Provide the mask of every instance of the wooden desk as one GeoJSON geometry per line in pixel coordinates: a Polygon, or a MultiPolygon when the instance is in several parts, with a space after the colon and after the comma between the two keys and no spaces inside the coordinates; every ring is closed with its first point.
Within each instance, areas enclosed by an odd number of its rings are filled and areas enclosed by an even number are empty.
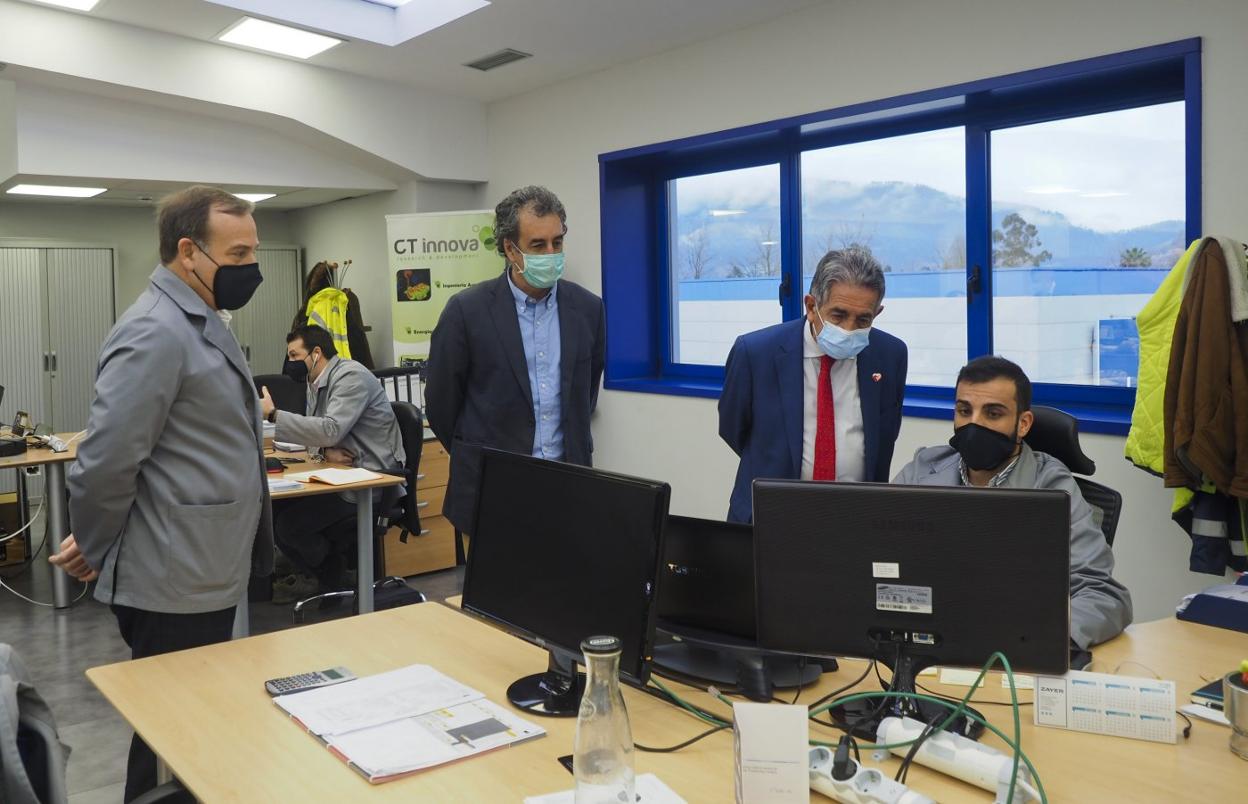
{"type": "MultiPolygon", "coordinates": [[[[66,452],[57,453],[46,447],[30,447],[21,455],[0,458],[0,470],[40,466],[45,466],[44,498],[48,513],[45,538],[51,552],[55,552],[64,538],[69,535],[65,472],[65,465],[76,459],[77,441],[70,441],[78,437],[78,433],[62,433],[57,436],[69,444],[66,452]]],[[[70,575],[49,566],[52,576],[54,608],[67,608],[70,604],[70,575]]]]}
{"type": "MultiPolygon", "coordinates": [[[[198,798],[205,801],[517,801],[524,796],[571,788],[573,779],[554,759],[572,751],[574,719],[540,719],[548,737],[378,786],[371,786],[280,713],[262,689],[265,679],[343,663],[360,676],[424,662],[502,702],[513,679],[545,669],[545,652],[445,606],[422,604],[136,661],[94,668],[86,674],[198,798]]],[[[1242,797],[1246,766],[1228,750],[1228,729],[1197,721],[1190,740],[1174,746],[1031,727],[1030,707],[1023,709],[1023,746],[1036,765],[1052,802],[1234,801],[1242,797]]],[[[1244,638],[1232,632],[1168,620],[1140,625],[1093,655],[1109,669],[1130,658],[1177,682],[1181,697],[1242,658],[1244,638]]],[[[673,754],[635,753],[636,772],[654,772],[689,802],[724,802],[733,800],[732,733],[724,731],[673,754]]],[[[705,730],[705,726],[677,708],[631,688],[624,689],[635,741],[654,746],[672,745],[705,730]]],[[[915,765],[909,776],[912,787],[940,801],[988,802],[990,794],[915,765]]],[[[808,702],[853,679],[865,665],[847,660],[836,674],[828,674],[801,699],[808,702]]],[[[702,693],[676,685],[678,693],[724,714],[727,707],[702,693]]],[[[993,723],[1009,733],[1010,716],[1006,707],[980,706],[993,723]]],[[[833,741],[838,733],[812,724],[811,738],[833,741]]],[[[984,698],[1005,698],[995,681],[984,698]]],[[[899,761],[892,757],[881,764],[891,772],[899,761]]],[[[927,685],[953,695],[961,688],[927,685]]]]}
{"type": "MultiPolygon", "coordinates": [[[[371,613],[374,607],[373,592],[374,573],[373,568],[374,534],[372,489],[401,485],[405,479],[396,475],[381,474],[377,479],[341,485],[333,485],[313,482],[300,484],[302,488],[271,492],[271,498],[276,501],[331,493],[356,492],[357,558],[357,600],[360,613],[371,613]]],[[[270,474],[269,478],[283,477],[289,473],[298,473],[323,468],[352,468],[344,464],[309,461],[306,452],[296,453],[275,453],[265,457],[285,457],[301,459],[299,463],[287,464],[282,475],[270,474]]],[[[246,636],[246,594],[235,623],[235,636],[246,636]]]]}

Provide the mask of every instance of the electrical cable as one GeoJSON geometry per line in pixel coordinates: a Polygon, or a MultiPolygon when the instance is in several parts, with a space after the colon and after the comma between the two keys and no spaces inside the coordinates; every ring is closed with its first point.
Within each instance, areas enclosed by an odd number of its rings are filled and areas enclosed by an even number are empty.
{"type": "Polygon", "coordinates": [[[728,728],[726,725],[718,725],[691,738],[683,742],[673,746],[663,747],[652,747],[634,742],[634,746],[637,750],[650,753],[673,753],[689,746],[711,735],[728,728]]]}
{"type": "MultiPolygon", "coordinates": [[[[50,608],[55,608],[55,604],[35,600],[26,596],[9,586],[0,579],[0,587],[6,590],[25,601],[35,605],[50,608]]],[[[76,604],[85,596],[92,582],[87,580],[84,584],[82,592],[72,601],[70,605],[76,604]]]]}
{"type": "MultiPolygon", "coordinates": [[[[960,699],[930,689],[916,682],[916,688],[929,695],[958,703],[960,699]]],[[[1014,705],[1007,701],[997,701],[973,699],[968,702],[975,705],[1010,706],[1014,705]]],[[[1017,705],[1021,707],[1034,705],[1034,701],[1023,701],[1017,705]]]]}
{"type": "Polygon", "coordinates": [[[800,697],[803,687],[804,672],[806,667],[807,658],[803,656],[799,658],[798,667],[798,684],[797,689],[791,702],[789,703],[792,705],[796,705],[800,697]]]}
{"type": "MultiPolygon", "coordinates": [[[[852,701],[885,698],[923,700],[952,710],[938,728],[942,730],[961,715],[981,724],[998,736],[1014,750],[1011,780],[1006,800],[1011,802],[1018,782],[1018,769],[1020,761],[1025,763],[1036,783],[1040,799],[1047,804],[1047,798],[1041,781],[1034,765],[1021,747],[1021,727],[1015,678],[1007,657],[999,651],[993,654],[984,665],[965,697],[957,704],[936,697],[914,693],[888,691],[857,693],[835,700],[812,711],[812,715],[852,701]],[[1008,678],[1013,707],[1014,735],[1013,740],[999,729],[966,707],[976,690],[980,688],[987,673],[998,662],[1002,665],[1008,678]]],[[[889,750],[911,745],[913,740],[895,744],[873,745],[868,748],[889,750]]],[[[815,744],[831,747],[831,744],[811,741],[815,744]]]]}

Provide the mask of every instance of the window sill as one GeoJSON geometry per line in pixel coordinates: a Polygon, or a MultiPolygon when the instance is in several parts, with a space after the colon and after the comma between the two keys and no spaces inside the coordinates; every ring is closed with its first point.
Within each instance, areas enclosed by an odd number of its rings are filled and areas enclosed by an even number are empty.
{"type": "Polygon", "coordinates": [[[610,379],[605,381],[604,386],[607,390],[709,398],[716,399],[721,395],[722,382],[715,380],[705,380],[682,378],[640,377],[642,378],[610,379]]]}
{"type": "MultiPolygon", "coordinates": [[[[1043,405],[1060,409],[1076,417],[1081,434],[1091,433],[1126,436],[1130,428],[1131,420],[1130,412],[1120,408],[1083,403],[1064,403],[1058,400],[1033,400],[1033,405],[1043,405]]],[[[950,399],[935,399],[924,396],[913,396],[907,393],[903,405],[903,416],[952,421],[954,402],[950,399]]]]}
{"type": "MultiPolygon", "coordinates": [[[[722,382],[689,378],[640,377],[606,380],[603,386],[606,390],[718,399],[722,389],[722,382]]],[[[1035,400],[1034,404],[1049,405],[1070,413],[1078,419],[1080,432],[1125,436],[1130,428],[1130,412],[1118,406],[1099,405],[1086,403],[1064,403],[1058,400],[1035,400]]],[[[907,393],[903,403],[903,416],[952,421],[954,404],[950,392],[934,394],[926,390],[920,393],[907,393]]]]}

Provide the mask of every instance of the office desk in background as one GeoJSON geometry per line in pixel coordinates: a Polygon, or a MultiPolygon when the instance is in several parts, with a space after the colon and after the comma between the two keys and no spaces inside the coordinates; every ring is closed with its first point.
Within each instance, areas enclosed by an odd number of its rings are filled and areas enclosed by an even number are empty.
{"type": "MultiPolygon", "coordinates": [[[[336,485],[314,482],[302,483],[301,488],[271,492],[273,501],[286,500],[331,493],[356,492],[357,584],[357,600],[359,613],[373,612],[373,588],[374,518],[372,490],[399,485],[405,481],[401,476],[382,474],[378,478],[350,484],[336,485]]],[[[287,464],[282,475],[268,474],[267,478],[278,478],[290,473],[297,473],[327,468],[353,468],[347,465],[324,462],[313,462],[307,459],[307,453],[270,453],[266,449],[266,457],[282,457],[300,459],[299,463],[287,464]]],[[[249,633],[249,616],[246,592],[235,615],[234,638],[246,637],[249,633]]]]}
{"type": "MultiPolygon", "coordinates": [[[[49,546],[48,555],[56,552],[64,538],[69,535],[66,486],[66,465],[76,459],[77,441],[71,441],[78,433],[62,433],[57,436],[67,442],[69,449],[59,454],[46,447],[30,447],[22,455],[0,458],[0,471],[39,466],[45,466],[45,476],[43,493],[47,516],[45,527],[45,538],[49,546]]],[[[45,566],[51,571],[54,606],[57,610],[70,606],[69,592],[71,579],[68,574],[45,562],[45,566]]]]}
{"type": "MultiPolygon", "coordinates": [[[[262,689],[265,679],[343,664],[360,676],[417,663],[429,664],[502,704],[511,681],[546,668],[545,652],[444,605],[419,604],[141,660],[93,668],[87,675],[186,786],[202,801],[518,801],[525,796],[571,788],[573,780],[555,759],[572,751],[575,719],[539,719],[549,736],[377,786],[370,785],[279,711],[262,689]]],[[[1246,766],[1228,750],[1228,729],[1197,721],[1190,740],[1169,745],[1032,727],[1030,707],[1023,709],[1023,742],[1053,802],[1236,801],[1243,795],[1246,766]]],[[[1126,634],[1094,652],[1100,670],[1134,660],[1177,682],[1181,697],[1242,659],[1243,637],[1228,631],[1169,620],[1132,626],[1126,634]]],[[[729,729],[671,754],[634,753],[637,773],[654,772],[689,802],[724,802],[733,800],[733,740],[729,729]]],[[[704,731],[705,725],[674,706],[631,688],[623,689],[636,742],[653,746],[672,745],[704,731]]],[[[910,785],[943,802],[990,800],[988,793],[916,765],[910,772],[910,785]]],[[[849,660],[801,696],[808,702],[854,679],[865,664],[849,660]]],[[[1012,729],[1009,709],[985,704],[978,708],[1006,734],[1012,729]]],[[[727,707],[703,693],[673,683],[677,693],[724,714],[727,707]]],[[[811,738],[834,742],[840,732],[811,724],[811,738]]],[[[926,686],[959,698],[966,690],[923,680],[926,686]]],[[[981,696],[992,701],[1007,698],[995,681],[981,696]]],[[[881,764],[891,775],[899,760],[890,757],[881,764]]],[[[1122,672],[1147,673],[1134,665],[1122,665],[1122,672]]]]}

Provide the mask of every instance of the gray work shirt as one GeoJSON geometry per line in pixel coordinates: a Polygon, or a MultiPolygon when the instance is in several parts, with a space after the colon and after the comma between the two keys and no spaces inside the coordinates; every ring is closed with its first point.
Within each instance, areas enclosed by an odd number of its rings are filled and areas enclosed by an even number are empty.
{"type": "MultiPolygon", "coordinates": [[[[1069,494],[1071,505],[1070,562],[1071,638],[1082,650],[1112,638],[1122,632],[1132,620],[1132,603],[1129,591],[1113,577],[1114,559],[1102,531],[1095,523],[1091,507],[1083,497],[1069,470],[1057,459],[1024,445],[1013,468],[999,485],[1006,488],[1023,489],[1059,489],[1069,494]]],[[[961,486],[959,454],[951,446],[943,445],[919,449],[911,462],[904,467],[892,481],[896,484],[961,486]]]]}
{"type": "Polygon", "coordinates": [[[258,574],[267,574],[272,568],[271,514],[263,464],[260,404],[240,346],[212,309],[182,280],[161,265],[152,275],[148,288],[117,322],[102,347],[87,430],[68,475],[70,519],[76,540],[89,565],[101,572],[94,596],[102,602],[167,613],[203,613],[235,606],[245,593],[252,561],[258,574]]]}
{"type": "MultiPolygon", "coordinates": [[[[360,363],[334,356],[316,380],[308,384],[306,415],[277,411],[275,439],[307,446],[310,452],[318,452],[328,447],[344,448],[354,454],[354,466],[380,472],[393,472],[403,468],[406,458],[397,421],[383,387],[378,378],[360,363]]],[[[355,496],[348,492],[343,497],[353,502],[355,496]]]]}

